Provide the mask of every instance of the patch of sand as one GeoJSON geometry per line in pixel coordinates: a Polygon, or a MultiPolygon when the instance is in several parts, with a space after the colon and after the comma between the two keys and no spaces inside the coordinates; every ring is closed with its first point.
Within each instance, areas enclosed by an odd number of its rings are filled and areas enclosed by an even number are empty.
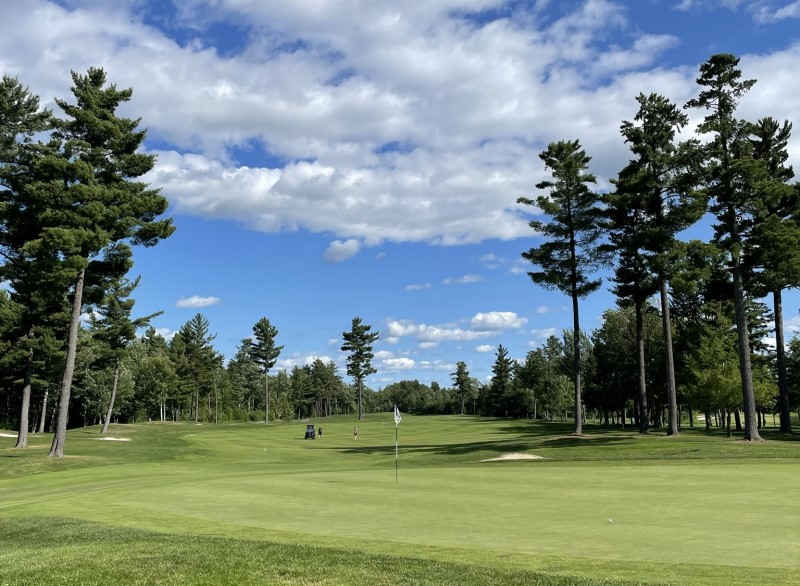
{"type": "Polygon", "coordinates": [[[509,461],[532,460],[540,460],[544,458],[537,455],[532,454],[518,453],[509,453],[498,457],[482,460],[482,462],[503,461],[509,461]]]}
{"type": "Polygon", "coordinates": [[[15,438],[19,437],[18,436],[18,434],[12,434],[4,433],[0,433],[0,437],[15,438]]]}
{"type": "Polygon", "coordinates": [[[98,438],[93,438],[98,440],[115,441],[130,441],[130,438],[126,438],[106,437],[102,437],[98,438]]]}

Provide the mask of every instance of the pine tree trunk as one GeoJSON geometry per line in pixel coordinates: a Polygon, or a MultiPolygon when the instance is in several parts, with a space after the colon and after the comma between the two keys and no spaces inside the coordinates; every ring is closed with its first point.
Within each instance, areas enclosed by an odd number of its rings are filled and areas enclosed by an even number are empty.
{"type": "Polygon", "coordinates": [[[118,356],[115,363],[115,368],[110,401],[103,426],[101,430],[101,435],[105,435],[108,431],[108,427],[113,411],[117,391],[119,374],[120,372],[120,360],[118,356]]]}
{"type": "Polygon", "coordinates": [[[39,424],[38,429],[38,433],[44,433],[46,425],[46,415],[49,392],[49,390],[46,386],[44,393],[42,401],[42,405],[39,424]]]}
{"type": "Polygon", "coordinates": [[[268,385],[268,369],[265,372],[265,425],[269,423],[269,416],[270,410],[271,398],[268,385]]]}
{"type": "Polygon", "coordinates": [[[362,400],[362,383],[361,379],[357,380],[358,400],[358,421],[363,421],[362,400]]]}
{"type": "Polygon", "coordinates": [[[667,394],[669,410],[667,436],[678,435],[678,423],[677,396],[675,376],[670,314],[668,291],[668,283],[664,277],[660,275],[660,296],[662,315],[662,326],[665,350],[665,362],[667,381],[667,394]]]}
{"type": "Polygon", "coordinates": [[[646,382],[645,361],[644,334],[644,330],[642,310],[642,301],[637,297],[635,302],[636,332],[636,337],[638,360],[638,382],[639,434],[648,434],[648,419],[647,415],[648,411],[646,382]]]}
{"type": "Polygon", "coordinates": [[[574,435],[582,435],[581,406],[581,388],[580,357],[580,331],[578,307],[578,298],[573,279],[572,305],[573,313],[573,334],[574,354],[573,358],[574,380],[575,418],[574,431],[574,435]]]}
{"type": "Polygon", "coordinates": [[[746,311],[741,267],[739,259],[735,257],[733,269],[734,301],[738,339],[740,372],[743,400],[744,420],[744,439],[748,441],[762,440],[756,427],[755,414],[756,409],[752,379],[752,372],[749,339],[749,332],[746,311]]]}
{"type": "Polygon", "coordinates": [[[783,321],[782,296],[782,291],[779,289],[773,292],[777,363],[779,395],[778,406],[780,414],[780,431],[784,433],[792,433],[791,416],[789,394],[785,356],[785,345],[783,321]]]}
{"type": "Polygon", "coordinates": [[[80,317],[82,310],[82,298],[85,276],[85,266],[79,272],[75,281],[73,301],[67,343],[67,350],[65,370],[63,375],[54,435],[48,457],[63,457],[67,423],[69,411],[69,403],[72,381],[74,373],[80,317]]]}
{"type": "MultiPolygon", "coordinates": [[[[33,365],[33,348],[31,347],[28,352],[25,369],[23,382],[22,401],[18,436],[15,448],[27,448],[30,403],[31,389],[31,384],[33,365]]],[[[28,334],[28,339],[33,336],[32,328],[28,334]]]]}
{"type": "MultiPolygon", "coordinates": [[[[735,428],[736,432],[742,431],[741,418],[739,409],[738,407],[734,410],[735,428]]],[[[757,428],[760,429],[760,417],[758,423],[757,428]]]]}

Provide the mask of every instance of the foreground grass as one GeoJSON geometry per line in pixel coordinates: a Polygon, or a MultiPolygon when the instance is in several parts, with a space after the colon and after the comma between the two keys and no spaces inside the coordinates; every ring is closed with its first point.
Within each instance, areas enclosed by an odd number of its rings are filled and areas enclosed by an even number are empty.
{"type": "Polygon", "coordinates": [[[311,443],[301,440],[304,424],[200,426],[187,424],[155,424],[113,427],[113,435],[129,442],[97,441],[97,428],[70,431],[65,460],[44,459],[50,438],[34,436],[30,450],[12,450],[13,439],[0,438],[0,583],[114,583],[209,584],[213,583],[436,584],[690,584],[797,583],[800,516],[789,495],[795,494],[800,442],[773,433],[769,442],[752,444],[688,429],[677,439],[587,426],[587,437],[571,437],[567,426],[452,417],[404,418],[400,428],[400,466],[395,484],[394,424],[381,414],[359,424],[359,440],[352,440],[352,419],[323,420],[324,438],[311,443]],[[533,453],[545,459],[532,462],[486,462],[482,460],[511,452],[533,453]]]}

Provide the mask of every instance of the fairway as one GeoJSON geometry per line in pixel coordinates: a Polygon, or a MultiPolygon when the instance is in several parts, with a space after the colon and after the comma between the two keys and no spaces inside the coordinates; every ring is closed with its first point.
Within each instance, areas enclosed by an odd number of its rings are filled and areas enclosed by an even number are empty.
{"type": "MultiPolygon", "coordinates": [[[[111,426],[111,436],[129,441],[100,441],[97,427],[70,431],[65,459],[45,459],[50,436],[33,436],[28,451],[12,450],[14,438],[0,437],[0,584],[27,583],[14,580],[27,561],[46,545],[56,565],[60,545],[48,539],[48,526],[88,535],[83,555],[65,549],[62,558],[85,555],[103,541],[94,535],[143,530],[146,535],[208,537],[230,544],[262,542],[295,548],[312,568],[310,577],[297,576],[281,583],[363,583],[369,573],[356,561],[326,578],[327,558],[315,563],[312,550],[423,561],[444,568],[453,563],[463,570],[497,572],[494,584],[528,576],[519,583],[798,583],[800,512],[796,506],[800,443],[793,438],[749,444],[719,435],[686,429],[677,439],[658,434],[639,438],[633,431],[609,430],[587,424],[585,437],[570,437],[567,426],[463,417],[405,417],[399,428],[400,454],[395,480],[394,436],[391,414],[370,415],[359,424],[359,439],[352,438],[353,420],[346,417],[315,421],[324,427],[324,438],[302,440],[305,423],[190,425],[189,423],[111,426]],[[484,461],[513,452],[540,456],[540,461],[484,461]]],[[[65,583],[101,583],[102,573],[64,575],[65,583]]],[[[195,574],[177,575],[162,583],[205,583],[195,574]]],[[[147,574],[117,575],[117,582],[148,583],[147,574]]],[[[62,576],[44,566],[39,576],[62,576]]],[[[252,572],[235,579],[257,581],[252,572]]]]}

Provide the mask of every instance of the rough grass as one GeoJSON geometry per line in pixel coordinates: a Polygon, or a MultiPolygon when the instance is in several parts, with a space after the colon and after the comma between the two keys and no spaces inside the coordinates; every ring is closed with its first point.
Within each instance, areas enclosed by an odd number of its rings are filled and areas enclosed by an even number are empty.
{"type": "Polygon", "coordinates": [[[64,460],[47,459],[50,437],[33,435],[28,450],[13,450],[14,438],[0,438],[0,585],[40,583],[195,584],[227,583],[324,584],[687,584],[797,583],[800,515],[794,505],[800,448],[797,437],[764,430],[769,442],[749,443],[700,430],[683,430],[679,438],[586,426],[584,437],[573,437],[566,425],[455,417],[404,417],[399,429],[400,459],[396,483],[392,416],[374,415],[359,424],[359,440],[353,440],[351,418],[322,419],[323,439],[303,441],[304,423],[232,425],[152,424],[111,427],[112,435],[131,439],[127,442],[97,441],[97,427],[70,431],[64,460]],[[540,461],[480,462],[507,453],[537,454],[540,461]]]}

